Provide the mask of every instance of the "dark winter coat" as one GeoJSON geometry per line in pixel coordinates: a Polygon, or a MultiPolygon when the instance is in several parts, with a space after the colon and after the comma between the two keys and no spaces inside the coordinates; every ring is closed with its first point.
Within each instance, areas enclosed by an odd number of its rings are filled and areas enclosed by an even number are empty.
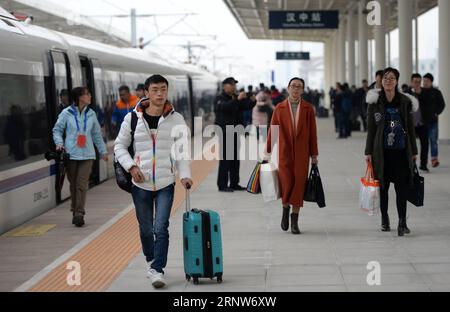
{"type": "MultiPolygon", "coordinates": [[[[385,188],[384,173],[384,139],[385,117],[385,108],[387,100],[384,94],[376,90],[370,90],[367,95],[368,111],[367,117],[368,121],[368,132],[366,142],[365,155],[372,155],[372,160],[375,178],[380,181],[381,187],[385,188]]],[[[409,95],[398,93],[399,100],[400,104],[399,108],[400,114],[407,139],[406,151],[410,172],[410,183],[412,183],[414,164],[412,156],[418,154],[413,118],[411,113],[419,108],[417,99],[409,95]]]]}
{"type": "Polygon", "coordinates": [[[427,124],[433,123],[438,121],[438,116],[442,113],[445,108],[445,104],[444,99],[442,94],[439,89],[433,88],[427,89],[423,88],[420,101],[420,110],[422,115],[423,121],[427,124]]]}
{"type": "Polygon", "coordinates": [[[239,125],[243,125],[243,112],[247,110],[252,110],[256,103],[247,98],[240,100],[229,95],[224,92],[215,98],[215,111],[216,119],[215,124],[219,126],[224,129],[228,125],[236,126],[239,125]]]}

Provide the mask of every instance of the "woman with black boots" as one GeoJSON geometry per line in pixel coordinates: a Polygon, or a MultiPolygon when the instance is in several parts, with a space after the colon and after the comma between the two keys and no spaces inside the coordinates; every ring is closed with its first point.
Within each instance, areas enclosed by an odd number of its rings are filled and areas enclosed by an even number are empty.
{"type": "Polygon", "coordinates": [[[305,86],[305,82],[302,78],[295,77],[290,80],[288,86],[289,97],[277,105],[273,113],[266,144],[266,155],[270,155],[275,144],[278,143],[278,175],[281,188],[282,206],[282,214],[281,227],[283,231],[288,231],[290,221],[291,233],[296,235],[301,234],[298,224],[299,213],[304,203],[304,192],[307,182],[310,163],[318,165],[318,146],[316,120],[315,112],[312,105],[303,98],[305,86]],[[292,205],[292,212],[289,216],[292,205]]]}
{"type": "Polygon", "coordinates": [[[381,91],[372,90],[367,94],[368,112],[368,132],[365,151],[366,161],[373,163],[375,178],[380,181],[381,188],[380,193],[380,205],[382,217],[382,223],[381,230],[385,232],[391,231],[388,213],[388,193],[391,181],[395,185],[396,201],[399,218],[398,231],[398,236],[411,233],[406,224],[408,190],[412,182],[414,165],[418,154],[412,117],[411,112],[418,109],[418,102],[414,97],[401,93],[398,89],[399,71],[393,68],[388,68],[384,71],[381,91]]]}

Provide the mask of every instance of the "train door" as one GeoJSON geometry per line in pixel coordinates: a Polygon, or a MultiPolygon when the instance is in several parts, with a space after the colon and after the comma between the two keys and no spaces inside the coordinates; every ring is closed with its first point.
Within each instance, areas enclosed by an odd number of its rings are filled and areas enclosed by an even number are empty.
{"type": "MultiPolygon", "coordinates": [[[[97,105],[96,100],[94,78],[93,66],[91,60],[87,56],[81,55],[79,57],[81,66],[82,78],[82,85],[87,86],[90,91],[92,95],[91,103],[90,108],[97,110],[97,105]]],[[[95,146],[96,155],[96,159],[93,164],[92,171],[90,176],[89,185],[91,187],[100,183],[100,167],[99,154],[97,149],[95,146]]]]}
{"type": "MultiPolygon", "coordinates": [[[[50,142],[53,142],[52,135],[52,129],[63,107],[70,105],[70,90],[72,89],[72,85],[69,60],[65,52],[51,50],[48,55],[49,59],[49,67],[50,77],[48,81],[47,88],[48,117],[50,122],[49,132],[50,142]]],[[[55,186],[57,203],[64,201],[70,197],[70,192],[69,183],[65,174],[65,169],[63,164],[57,162],[55,166],[56,179],[55,186]]]]}

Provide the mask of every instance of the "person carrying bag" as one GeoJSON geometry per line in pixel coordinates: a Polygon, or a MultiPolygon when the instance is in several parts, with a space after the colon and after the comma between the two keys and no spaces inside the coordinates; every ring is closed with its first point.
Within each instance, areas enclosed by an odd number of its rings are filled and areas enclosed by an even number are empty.
{"type": "Polygon", "coordinates": [[[400,75],[399,71],[391,67],[384,69],[382,81],[382,90],[370,90],[367,95],[368,111],[368,128],[365,151],[366,161],[373,166],[375,177],[379,180],[380,188],[381,231],[386,232],[391,231],[388,210],[388,205],[390,184],[394,184],[396,196],[396,202],[398,217],[398,236],[412,233],[406,223],[408,193],[410,188],[413,184],[414,168],[418,153],[412,113],[420,107],[417,99],[412,96],[401,93],[398,86],[400,75]]]}
{"type": "MultiPolygon", "coordinates": [[[[288,86],[288,91],[289,95],[287,99],[277,105],[273,113],[266,145],[265,154],[270,156],[277,142],[279,159],[278,164],[278,176],[281,193],[282,203],[282,207],[281,227],[283,231],[288,231],[290,226],[292,234],[301,234],[298,223],[299,219],[299,214],[304,202],[304,193],[307,182],[310,163],[318,164],[318,146],[316,120],[315,112],[313,106],[302,97],[305,87],[305,82],[302,78],[295,77],[290,80],[288,86]],[[292,205],[292,213],[290,213],[292,205]]],[[[263,176],[265,172],[261,167],[261,184],[264,195],[263,176]]]]}
{"type": "Polygon", "coordinates": [[[108,161],[108,152],[101,133],[101,128],[95,113],[89,106],[91,103],[92,95],[87,87],[76,87],[71,92],[71,96],[74,102],[60,113],[56,123],[52,130],[54,142],[56,146],[56,151],[62,155],[66,154],[66,170],[68,179],[70,184],[72,223],[77,227],[82,227],[85,223],[84,217],[86,213],[85,207],[87,192],[89,185],[89,179],[96,156],[95,146],[104,161],[108,161]]]}

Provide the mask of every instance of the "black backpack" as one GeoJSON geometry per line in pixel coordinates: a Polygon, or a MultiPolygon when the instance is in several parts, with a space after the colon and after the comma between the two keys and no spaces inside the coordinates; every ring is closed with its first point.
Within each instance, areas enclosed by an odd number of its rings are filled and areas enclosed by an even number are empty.
{"type": "MultiPolygon", "coordinates": [[[[132,178],[131,174],[124,169],[121,164],[117,160],[114,156],[114,169],[117,183],[120,188],[126,192],[131,193],[132,183],[132,178]]],[[[136,112],[133,111],[131,114],[131,132],[130,130],[131,138],[131,142],[128,148],[128,151],[133,159],[134,156],[134,151],[133,147],[134,139],[134,134],[137,124],[138,118],[136,112]]]]}

